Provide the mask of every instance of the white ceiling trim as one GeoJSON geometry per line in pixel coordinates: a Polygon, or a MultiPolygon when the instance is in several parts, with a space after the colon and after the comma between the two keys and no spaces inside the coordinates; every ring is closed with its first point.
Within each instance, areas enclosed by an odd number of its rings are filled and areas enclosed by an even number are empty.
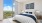
{"type": "Polygon", "coordinates": [[[18,2],[24,2],[28,0],[26,0],[15,0],[18,2]]]}

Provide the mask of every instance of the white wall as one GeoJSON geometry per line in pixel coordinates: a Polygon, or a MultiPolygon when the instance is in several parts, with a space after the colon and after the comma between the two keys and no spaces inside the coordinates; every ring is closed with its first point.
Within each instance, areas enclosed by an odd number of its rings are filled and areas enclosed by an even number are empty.
{"type": "Polygon", "coordinates": [[[4,23],[2,22],[3,18],[3,0],[0,0],[0,23],[4,23]]]}
{"type": "Polygon", "coordinates": [[[29,13],[29,11],[34,12],[34,9],[27,9],[26,8],[25,4],[26,5],[27,4],[34,3],[34,0],[29,0],[25,2],[24,1],[24,6],[25,10],[27,10],[29,13]]]}
{"type": "Polygon", "coordinates": [[[28,0],[24,2],[18,2],[17,6],[18,4],[18,13],[22,12],[21,11],[21,10],[25,11],[26,10],[30,11],[35,12],[35,10],[37,10],[42,11],[42,0],[28,0]],[[34,3],[34,9],[26,9],[25,6],[26,4],[30,4],[28,3],[34,3]]]}
{"type": "Polygon", "coordinates": [[[24,1],[24,6],[23,6],[25,9],[26,10],[30,11],[35,12],[35,10],[37,10],[42,11],[42,0],[29,0],[25,2],[24,1]],[[25,7],[26,4],[30,4],[28,3],[34,3],[34,9],[26,9],[25,7]]]}
{"type": "Polygon", "coordinates": [[[23,11],[24,10],[23,3],[17,2],[16,3],[16,9],[15,7],[16,14],[20,14],[22,10],[23,11]]]}
{"type": "Polygon", "coordinates": [[[24,11],[23,3],[18,3],[18,11],[19,15],[22,11],[24,11]]]}
{"type": "Polygon", "coordinates": [[[0,0],[0,20],[3,20],[3,0],[0,0]]]}
{"type": "Polygon", "coordinates": [[[42,11],[42,0],[36,0],[34,1],[35,5],[35,10],[37,10],[42,11]]]}

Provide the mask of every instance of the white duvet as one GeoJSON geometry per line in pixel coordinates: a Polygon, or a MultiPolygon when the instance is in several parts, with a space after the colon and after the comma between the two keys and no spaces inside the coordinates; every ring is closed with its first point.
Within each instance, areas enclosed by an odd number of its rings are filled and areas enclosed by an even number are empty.
{"type": "Polygon", "coordinates": [[[14,18],[7,18],[9,19],[5,19],[4,18],[3,23],[17,23],[12,20],[14,18]]]}
{"type": "Polygon", "coordinates": [[[32,18],[25,16],[19,15],[15,15],[14,18],[14,20],[16,20],[22,23],[36,23],[32,18]]]}

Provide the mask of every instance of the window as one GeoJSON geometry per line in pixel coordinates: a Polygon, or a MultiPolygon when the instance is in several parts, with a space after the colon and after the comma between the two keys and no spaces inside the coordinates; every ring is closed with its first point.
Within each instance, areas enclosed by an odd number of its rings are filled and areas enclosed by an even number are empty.
{"type": "Polygon", "coordinates": [[[15,5],[14,1],[12,0],[3,0],[4,5],[3,12],[3,17],[4,19],[13,17],[13,16],[15,9],[15,5]],[[14,3],[14,7],[13,4],[13,2],[14,3]]]}
{"type": "Polygon", "coordinates": [[[34,9],[34,3],[29,3],[31,4],[26,4],[26,9],[34,9]]]}
{"type": "Polygon", "coordinates": [[[26,3],[26,9],[29,9],[30,8],[28,3],[27,5],[26,3]]]}

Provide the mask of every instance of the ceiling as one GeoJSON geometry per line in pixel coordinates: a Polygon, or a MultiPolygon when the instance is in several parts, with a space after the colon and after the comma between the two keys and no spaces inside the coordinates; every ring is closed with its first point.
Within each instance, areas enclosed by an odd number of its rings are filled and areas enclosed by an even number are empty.
{"type": "Polygon", "coordinates": [[[24,2],[28,0],[26,0],[15,0],[18,2],[24,2]]]}

